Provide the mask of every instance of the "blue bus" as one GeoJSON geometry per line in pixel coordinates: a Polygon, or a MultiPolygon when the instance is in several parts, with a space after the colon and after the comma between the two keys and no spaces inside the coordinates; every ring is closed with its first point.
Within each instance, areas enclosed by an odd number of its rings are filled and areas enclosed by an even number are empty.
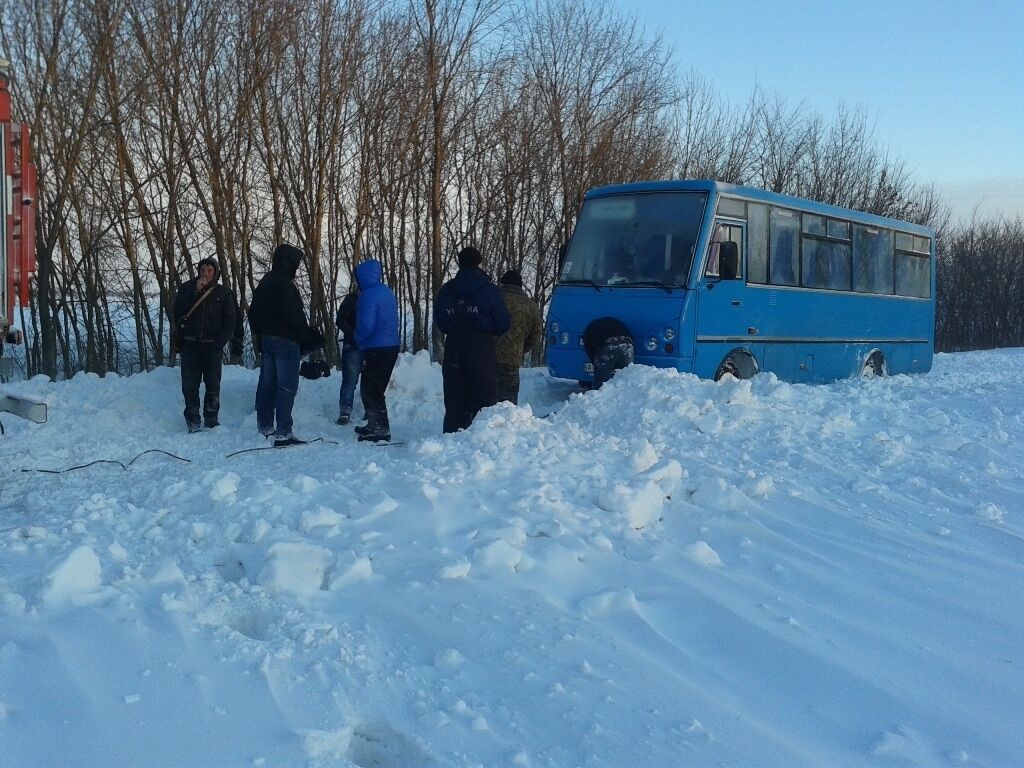
{"type": "Polygon", "coordinates": [[[931,369],[934,343],[935,293],[935,233],[926,227],[753,188],[710,181],[663,181],[600,187],[587,192],[551,301],[547,324],[547,362],[550,374],[588,386],[595,382],[595,350],[620,328],[617,339],[632,346],[630,360],[718,379],[727,374],[744,379],[766,370],[789,382],[825,382],[851,376],[925,372],[931,369]]]}

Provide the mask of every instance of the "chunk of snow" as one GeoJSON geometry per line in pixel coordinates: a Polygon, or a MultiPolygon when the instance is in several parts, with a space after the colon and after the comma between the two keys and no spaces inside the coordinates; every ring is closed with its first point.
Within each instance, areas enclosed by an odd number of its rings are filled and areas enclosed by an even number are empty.
{"type": "Polygon", "coordinates": [[[353,733],[353,727],[345,726],[331,730],[308,730],[303,735],[303,742],[307,756],[312,760],[322,761],[327,760],[345,760],[348,754],[353,733]]]}
{"type": "Polygon", "coordinates": [[[649,441],[644,438],[635,441],[630,459],[631,465],[635,473],[640,473],[645,471],[656,464],[659,458],[657,453],[649,441]]]}
{"type": "Polygon", "coordinates": [[[323,588],[326,574],[334,561],[334,556],[331,551],[322,547],[300,543],[277,542],[268,549],[266,559],[258,577],[259,582],[270,591],[292,593],[298,595],[312,595],[323,588]]]}
{"type": "Polygon", "coordinates": [[[648,480],[637,487],[618,483],[601,495],[598,504],[604,510],[625,516],[630,526],[636,529],[640,529],[661,518],[664,501],[664,493],[656,482],[648,480]]]}
{"type": "Polygon", "coordinates": [[[1005,517],[1005,513],[1000,507],[993,503],[982,503],[975,506],[974,510],[974,514],[980,518],[996,522],[1003,522],[1005,517]]]}
{"type": "Polygon", "coordinates": [[[440,570],[440,577],[443,579],[458,579],[467,577],[471,569],[471,564],[467,559],[444,567],[440,570]]]}
{"type": "Polygon", "coordinates": [[[56,605],[66,602],[76,603],[99,590],[102,585],[100,560],[90,546],[82,545],[75,549],[48,577],[49,585],[43,594],[43,602],[49,605],[56,605]]]}
{"type": "Polygon", "coordinates": [[[240,480],[239,475],[233,472],[228,472],[212,483],[209,498],[215,502],[220,502],[230,500],[234,498],[239,486],[240,480]]]}
{"type": "Polygon", "coordinates": [[[721,565],[720,555],[704,541],[698,541],[686,548],[686,553],[689,558],[698,564],[710,567],[713,566],[721,565]]]}
{"type": "Polygon", "coordinates": [[[438,653],[435,658],[434,665],[437,669],[447,668],[451,669],[462,665],[464,661],[463,655],[457,650],[453,648],[448,648],[438,653]]]}
{"type": "Polygon", "coordinates": [[[373,569],[371,560],[367,557],[359,557],[342,570],[331,582],[330,587],[332,591],[370,580],[373,576],[373,569]]]}

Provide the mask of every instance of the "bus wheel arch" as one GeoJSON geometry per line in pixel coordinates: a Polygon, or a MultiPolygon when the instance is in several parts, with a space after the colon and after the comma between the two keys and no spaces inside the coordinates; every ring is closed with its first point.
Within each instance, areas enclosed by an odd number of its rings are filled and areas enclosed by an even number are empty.
{"type": "Polygon", "coordinates": [[[887,376],[887,366],[884,354],[880,349],[874,348],[865,357],[860,376],[869,378],[887,376]]]}
{"type": "Polygon", "coordinates": [[[738,379],[750,379],[760,371],[756,360],[751,352],[744,348],[738,348],[730,351],[722,360],[717,369],[714,378],[716,382],[728,374],[738,379]]]}

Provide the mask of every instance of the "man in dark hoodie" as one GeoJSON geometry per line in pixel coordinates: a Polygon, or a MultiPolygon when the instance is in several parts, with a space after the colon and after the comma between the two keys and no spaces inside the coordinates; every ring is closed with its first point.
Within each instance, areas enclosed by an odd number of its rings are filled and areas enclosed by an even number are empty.
{"type": "Polygon", "coordinates": [[[341,303],[336,316],[336,327],[343,337],[340,367],[342,375],[342,379],[339,392],[339,415],[335,423],[346,426],[351,419],[355,392],[363,366],[363,355],[356,339],[357,304],[359,299],[358,281],[354,280],[351,289],[341,303]]]}
{"type": "Polygon", "coordinates": [[[477,248],[465,247],[458,254],[459,270],[454,278],[441,287],[434,304],[434,321],[445,338],[442,368],[445,410],[443,432],[448,433],[469,427],[479,410],[497,403],[498,364],[496,354],[496,338],[510,330],[511,319],[499,289],[481,269],[482,257],[477,248]]]}
{"type": "Polygon", "coordinates": [[[304,257],[303,251],[291,244],[280,244],[272,256],[272,269],[261,280],[254,291],[248,315],[255,348],[261,351],[261,367],[255,402],[258,430],[265,436],[274,435],[277,447],[301,442],[292,435],[292,410],[298,386],[300,356],[323,344],[323,335],[308,325],[300,293],[294,283],[296,272],[304,257]]]}
{"type": "Polygon", "coordinates": [[[185,406],[184,415],[189,432],[196,432],[201,429],[199,392],[201,383],[206,383],[202,405],[202,416],[208,429],[219,425],[219,399],[224,347],[233,336],[237,312],[234,296],[224,285],[218,283],[220,271],[217,262],[211,258],[203,258],[198,265],[198,276],[181,284],[177,290],[174,307],[175,328],[179,330],[181,362],[181,380],[185,406]]]}

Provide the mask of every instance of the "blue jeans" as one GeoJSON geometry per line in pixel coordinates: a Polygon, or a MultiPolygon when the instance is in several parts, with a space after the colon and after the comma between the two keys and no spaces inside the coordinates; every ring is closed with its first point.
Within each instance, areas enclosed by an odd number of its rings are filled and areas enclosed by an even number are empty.
{"type": "Polygon", "coordinates": [[[261,433],[268,434],[273,431],[278,438],[292,435],[292,410],[298,386],[300,353],[299,343],[289,339],[265,334],[261,339],[261,367],[255,402],[258,428],[261,433]]]}
{"type": "Polygon", "coordinates": [[[342,378],[339,396],[339,409],[340,415],[351,415],[355,393],[363,366],[363,352],[352,344],[344,343],[342,348],[341,363],[342,378]]]}

